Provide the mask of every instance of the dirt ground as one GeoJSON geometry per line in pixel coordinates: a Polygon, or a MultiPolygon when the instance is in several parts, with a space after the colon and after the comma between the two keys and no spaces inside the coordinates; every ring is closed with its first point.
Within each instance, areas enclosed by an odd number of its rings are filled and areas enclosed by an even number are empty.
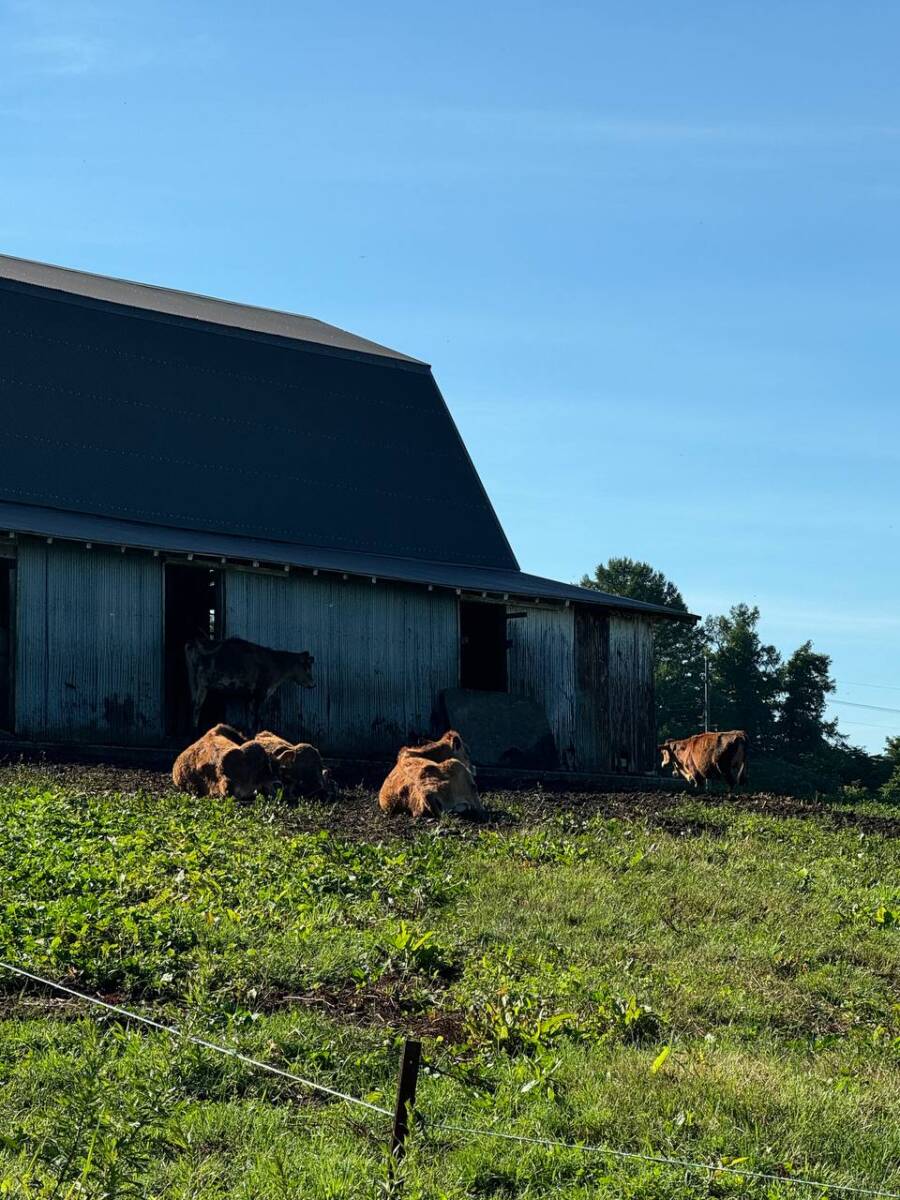
{"type": "MultiPolygon", "coordinates": [[[[564,812],[576,823],[598,816],[648,822],[671,833],[691,834],[716,832],[715,806],[722,805],[766,815],[825,819],[836,827],[854,827],[862,831],[900,838],[900,813],[896,817],[865,813],[827,799],[810,799],[756,792],[729,794],[725,791],[694,795],[689,792],[645,791],[599,792],[547,790],[532,787],[524,790],[495,790],[487,787],[482,795],[488,810],[488,819],[477,824],[465,821],[442,822],[441,829],[464,836],[477,836],[477,830],[537,826],[564,812]],[[709,819],[705,819],[696,802],[706,799],[711,807],[709,819]]],[[[291,828],[313,831],[325,830],[344,836],[366,840],[411,836],[417,826],[405,816],[387,818],[377,809],[375,789],[359,784],[342,788],[336,800],[302,802],[286,813],[291,828]]],[[[56,762],[0,763],[0,786],[26,776],[31,783],[38,777],[54,784],[110,796],[139,793],[161,795],[173,790],[169,772],[113,765],[56,762]]]]}

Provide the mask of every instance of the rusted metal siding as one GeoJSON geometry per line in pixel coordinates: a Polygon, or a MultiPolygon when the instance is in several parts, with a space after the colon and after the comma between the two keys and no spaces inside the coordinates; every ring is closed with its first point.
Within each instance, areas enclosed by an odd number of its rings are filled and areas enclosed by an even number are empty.
{"type": "Polygon", "coordinates": [[[316,688],[307,690],[288,683],[276,695],[264,718],[286,736],[313,742],[328,754],[351,757],[391,755],[410,736],[429,733],[439,692],[458,683],[458,630],[456,597],[398,585],[325,577],[279,575],[230,569],[225,580],[225,627],[227,636],[238,636],[278,649],[310,651],[314,655],[316,688]]]}
{"type": "Polygon", "coordinates": [[[647,619],[614,614],[609,618],[609,742],[612,770],[636,773],[653,771],[655,764],[655,728],[652,623],[647,619]]]}
{"type": "Polygon", "coordinates": [[[67,544],[22,540],[18,552],[16,623],[16,733],[34,740],[83,741],[111,745],[156,744],[162,737],[162,593],[160,560],[147,556],[131,555],[67,544]]]}
{"type": "Polygon", "coordinates": [[[509,691],[525,695],[542,705],[546,713],[556,744],[561,767],[568,769],[576,765],[574,614],[573,609],[528,608],[526,617],[508,621],[510,646],[508,663],[509,691]]]}

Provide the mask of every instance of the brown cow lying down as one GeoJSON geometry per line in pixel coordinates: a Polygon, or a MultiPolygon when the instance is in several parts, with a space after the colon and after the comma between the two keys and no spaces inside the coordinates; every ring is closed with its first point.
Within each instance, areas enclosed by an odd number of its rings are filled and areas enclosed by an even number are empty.
{"type": "Polygon", "coordinates": [[[746,733],[740,730],[703,733],[684,739],[670,739],[660,745],[663,767],[673,765],[676,773],[697,786],[706,779],[723,778],[731,787],[747,782],[747,761],[748,741],[746,733]]]}
{"type": "Polygon", "coordinates": [[[255,741],[263,747],[268,755],[274,769],[281,781],[286,795],[293,797],[325,796],[333,793],[335,789],[329,770],[323,767],[320,753],[313,745],[305,743],[292,744],[273,732],[264,731],[256,735],[255,741]]]}
{"type": "MultiPolygon", "coordinates": [[[[293,744],[274,732],[262,731],[252,740],[261,746],[267,755],[276,784],[280,783],[286,795],[292,798],[332,794],[336,789],[329,770],[323,766],[319,752],[312,744],[301,743],[293,744]]],[[[211,731],[229,738],[238,745],[248,741],[245,734],[226,724],[219,724],[211,731]]]]}
{"type": "Polygon", "coordinates": [[[434,762],[443,762],[452,758],[459,760],[475,775],[468,750],[460,734],[454,730],[448,730],[440,739],[417,746],[411,747],[403,747],[398,753],[398,764],[401,760],[414,758],[425,759],[434,762]]]}
{"type": "Polygon", "coordinates": [[[386,813],[405,811],[415,818],[425,815],[435,817],[445,813],[482,815],[484,810],[476,789],[467,750],[458,732],[450,731],[437,741],[420,747],[405,747],[400,750],[396,764],[382,786],[379,795],[379,807],[386,813]]]}
{"type": "Polygon", "coordinates": [[[223,797],[231,795],[240,800],[248,799],[258,792],[268,795],[276,788],[277,780],[265,749],[254,741],[240,741],[241,735],[229,726],[220,725],[213,728],[179,755],[173,767],[172,776],[175,786],[194,795],[223,797]]]}

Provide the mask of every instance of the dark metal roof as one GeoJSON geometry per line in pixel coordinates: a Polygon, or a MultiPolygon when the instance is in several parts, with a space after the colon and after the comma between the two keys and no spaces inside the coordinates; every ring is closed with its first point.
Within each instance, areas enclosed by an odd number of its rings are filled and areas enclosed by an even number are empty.
{"type": "Polygon", "coordinates": [[[506,569],[518,567],[509,544],[428,367],[320,323],[10,259],[0,260],[0,500],[181,529],[298,544],[307,547],[506,569]]]}
{"type": "Polygon", "coordinates": [[[313,318],[126,280],[119,279],[0,254],[0,278],[89,300],[109,303],[152,313],[191,319],[213,325],[283,338],[308,344],[366,354],[424,366],[420,361],[344,330],[313,318]]]}
{"type": "Polygon", "coordinates": [[[402,582],[522,599],[561,601],[692,622],[698,619],[690,614],[536,576],[514,569],[486,568],[289,544],[266,540],[195,532],[0,501],[0,531],[5,531],[175,554],[192,554],[281,568],[286,565],[402,582]]]}

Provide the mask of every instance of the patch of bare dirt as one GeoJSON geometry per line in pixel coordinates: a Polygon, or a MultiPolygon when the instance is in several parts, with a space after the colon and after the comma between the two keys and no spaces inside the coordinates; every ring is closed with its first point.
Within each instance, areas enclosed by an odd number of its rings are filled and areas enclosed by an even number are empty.
{"type": "MultiPolygon", "coordinates": [[[[302,801],[284,808],[285,825],[292,830],[315,832],[323,830],[357,840],[409,839],[426,826],[443,836],[476,838],[481,830],[535,827],[566,813],[576,824],[597,817],[645,822],[668,833],[687,836],[725,831],[718,810],[722,807],[769,816],[824,820],[836,828],[848,828],[889,837],[900,837],[900,816],[869,814],[830,801],[764,793],[692,793],[661,790],[606,792],[570,791],[529,787],[521,790],[487,790],[483,797],[488,809],[485,821],[414,822],[405,816],[387,817],[378,810],[372,779],[343,774],[341,793],[335,799],[302,801]],[[710,806],[709,820],[697,814],[698,803],[706,799],[710,806]]],[[[162,795],[172,790],[171,776],[166,771],[130,766],[53,761],[21,762],[0,763],[0,782],[11,782],[18,775],[32,783],[38,777],[50,784],[111,797],[120,794],[162,795]]]]}
{"type": "Polygon", "coordinates": [[[360,988],[350,985],[331,988],[318,988],[302,994],[284,994],[265,1007],[272,1009],[299,1005],[319,1011],[345,1023],[349,1021],[362,1026],[378,1026],[428,1038],[442,1037],[448,1044],[464,1040],[462,1015],[443,1009],[440,995],[424,997],[420,988],[410,989],[386,976],[360,988]]]}

